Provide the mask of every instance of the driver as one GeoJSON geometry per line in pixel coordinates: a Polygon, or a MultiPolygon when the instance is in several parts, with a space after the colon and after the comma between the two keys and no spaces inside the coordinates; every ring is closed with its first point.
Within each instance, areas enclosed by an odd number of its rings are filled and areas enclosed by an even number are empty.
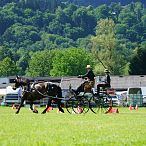
{"type": "Polygon", "coordinates": [[[99,96],[100,88],[101,87],[105,88],[110,87],[111,87],[111,83],[110,85],[111,81],[110,76],[110,71],[107,69],[104,70],[105,76],[105,78],[104,83],[98,84],[97,87],[97,96],[99,96]]]}
{"type": "Polygon", "coordinates": [[[95,76],[92,70],[90,65],[87,65],[86,68],[87,71],[86,74],[82,75],[79,75],[78,78],[88,79],[78,87],[76,91],[75,89],[74,91],[76,94],[77,96],[80,92],[84,92],[85,90],[85,85],[88,89],[89,86],[90,90],[92,90],[90,89],[94,87],[95,80],[95,76]]]}

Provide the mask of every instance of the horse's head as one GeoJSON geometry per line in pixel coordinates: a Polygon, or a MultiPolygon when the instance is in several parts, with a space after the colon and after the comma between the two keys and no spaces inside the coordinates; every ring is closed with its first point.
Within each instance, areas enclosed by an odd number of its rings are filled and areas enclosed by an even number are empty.
{"type": "Polygon", "coordinates": [[[20,83],[20,78],[21,77],[17,76],[16,77],[14,80],[14,84],[13,88],[14,90],[22,85],[20,83]]]}
{"type": "Polygon", "coordinates": [[[30,84],[29,80],[21,77],[20,76],[16,76],[16,77],[14,81],[15,84],[14,85],[13,89],[15,90],[17,88],[21,87],[28,86],[28,84],[30,84]]]}

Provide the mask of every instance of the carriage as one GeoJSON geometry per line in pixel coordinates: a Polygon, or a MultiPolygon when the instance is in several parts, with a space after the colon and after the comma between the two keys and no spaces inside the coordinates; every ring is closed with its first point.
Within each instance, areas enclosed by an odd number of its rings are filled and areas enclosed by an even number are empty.
{"type": "Polygon", "coordinates": [[[86,113],[90,110],[89,109],[94,113],[96,114],[100,112],[105,113],[107,113],[106,112],[111,105],[112,107],[112,99],[109,94],[108,91],[108,89],[104,89],[100,90],[100,92],[98,96],[96,92],[93,87],[92,90],[89,92],[82,92],[77,95],[75,94],[74,89],[73,91],[70,85],[68,93],[66,96],[66,101],[65,106],[67,110],[70,114],[74,113],[79,114],[86,113]]]}

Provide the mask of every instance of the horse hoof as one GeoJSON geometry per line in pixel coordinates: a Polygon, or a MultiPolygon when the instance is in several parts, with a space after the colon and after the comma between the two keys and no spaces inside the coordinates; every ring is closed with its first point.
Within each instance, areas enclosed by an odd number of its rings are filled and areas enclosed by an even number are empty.
{"type": "Polygon", "coordinates": [[[63,109],[59,109],[59,112],[64,113],[64,110],[63,109]]]}
{"type": "Polygon", "coordinates": [[[58,109],[57,113],[61,113],[61,114],[65,112],[63,110],[63,112],[59,110],[58,109]]]}
{"type": "Polygon", "coordinates": [[[37,110],[33,110],[33,113],[38,113],[38,111],[37,110]]]}
{"type": "Polygon", "coordinates": [[[18,111],[14,114],[18,114],[19,112],[18,111]]]}
{"type": "Polygon", "coordinates": [[[45,114],[47,112],[43,112],[40,114],[45,114]]]}

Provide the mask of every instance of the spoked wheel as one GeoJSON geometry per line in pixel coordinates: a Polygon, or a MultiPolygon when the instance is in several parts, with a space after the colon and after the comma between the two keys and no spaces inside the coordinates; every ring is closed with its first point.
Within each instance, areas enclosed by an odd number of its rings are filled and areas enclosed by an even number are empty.
{"type": "Polygon", "coordinates": [[[102,113],[106,113],[107,112],[110,105],[110,102],[111,100],[109,96],[105,94],[104,93],[101,97],[102,101],[101,99],[101,111],[102,113]]]}
{"type": "Polygon", "coordinates": [[[101,113],[105,113],[109,107],[109,99],[108,95],[104,94],[102,95],[101,95],[98,97],[95,96],[90,99],[90,108],[92,112],[96,114],[100,112],[101,113]]]}
{"type": "Polygon", "coordinates": [[[76,99],[73,95],[73,97],[71,97],[66,101],[65,106],[69,114],[70,112],[70,114],[74,113],[73,109],[73,105],[76,103],[76,99]]]}
{"type": "Polygon", "coordinates": [[[83,97],[78,97],[75,101],[74,103],[73,101],[73,109],[74,113],[79,114],[85,113],[84,114],[88,112],[89,110],[89,102],[87,98],[83,97]]]}
{"type": "Polygon", "coordinates": [[[90,108],[92,112],[96,114],[100,111],[100,106],[101,108],[99,97],[93,96],[90,100],[90,108]]]}

